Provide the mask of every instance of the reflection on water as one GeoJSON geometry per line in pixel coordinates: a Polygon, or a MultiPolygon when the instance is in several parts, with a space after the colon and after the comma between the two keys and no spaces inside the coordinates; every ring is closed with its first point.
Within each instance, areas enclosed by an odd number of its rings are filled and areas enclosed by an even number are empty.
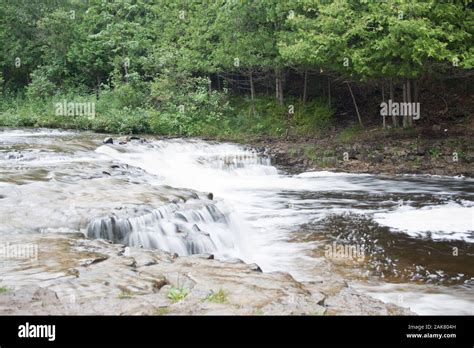
{"type": "Polygon", "coordinates": [[[335,267],[341,267],[340,272],[348,272],[352,268],[353,276],[362,278],[373,277],[378,277],[390,282],[399,283],[403,282],[426,283],[440,285],[454,285],[463,284],[470,286],[474,285],[474,244],[456,240],[434,240],[430,238],[415,238],[403,233],[392,233],[389,227],[381,226],[365,215],[348,213],[340,215],[331,215],[314,223],[301,226],[301,230],[295,233],[295,241],[315,241],[313,251],[317,257],[323,257],[326,245],[333,243],[360,246],[364,252],[364,262],[351,262],[359,260],[342,260],[334,259],[335,267]]]}

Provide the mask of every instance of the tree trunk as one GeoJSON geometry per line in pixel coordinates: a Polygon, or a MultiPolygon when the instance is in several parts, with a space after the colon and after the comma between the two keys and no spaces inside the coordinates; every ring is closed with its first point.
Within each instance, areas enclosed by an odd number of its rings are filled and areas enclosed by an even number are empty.
{"type": "MultiPolygon", "coordinates": [[[[410,103],[412,102],[412,95],[411,80],[408,79],[407,82],[407,102],[410,103]]],[[[408,125],[411,127],[413,124],[413,115],[409,115],[408,118],[408,125]]]]}
{"type": "Polygon", "coordinates": [[[125,72],[125,82],[128,83],[128,63],[130,61],[126,59],[128,58],[124,58],[121,60],[125,63],[123,65],[123,69],[125,72]]]}
{"type": "MultiPolygon", "coordinates": [[[[406,80],[404,81],[403,82],[403,103],[406,103],[407,101],[407,84],[406,80]]],[[[407,117],[406,115],[403,115],[403,128],[406,128],[408,126],[408,122],[407,117]]]]}
{"type": "Polygon", "coordinates": [[[275,91],[276,95],[275,95],[277,102],[279,99],[279,79],[278,74],[276,74],[275,79],[275,91]]]}
{"type": "Polygon", "coordinates": [[[353,101],[355,107],[359,122],[360,126],[363,127],[363,124],[361,118],[356,101],[354,95],[350,86],[349,82],[346,81],[349,90],[352,97],[353,101]]]}
{"type": "Polygon", "coordinates": [[[308,72],[307,68],[304,72],[304,78],[303,95],[303,104],[306,104],[307,98],[307,84],[308,76],[308,72]]]}
{"type": "Polygon", "coordinates": [[[283,82],[281,70],[278,68],[275,70],[276,74],[276,97],[279,104],[282,105],[284,104],[283,91],[283,82]]]}
{"type": "Polygon", "coordinates": [[[331,107],[331,84],[330,77],[328,74],[328,106],[331,107]]]}
{"type": "Polygon", "coordinates": [[[279,104],[282,105],[284,104],[283,86],[283,79],[281,76],[279,79],[279,104]]]}
{"type": "MultiPolygon", "coordinates": [[[[382,99],[384,103],[385,101],[385,94],[384,85],[384,81],[382,81],[382,99]]],[[[387,116],[383,115],[383,129],[386,129],[386,117],[387,116]]]]}
{"type": "MultiPolygon", "coordinates": [[[[395,100],[394,93],[393,80],[391,79],[390,78],[389,89],[390,99],[393,103],[395,100]]],[[[392,120],[393,126],[394,128],[398,127],[398,120],[396,115],[392,115],[392,120]]]]}
{"type": "Polygon", "coordinates": [[[253,116],[255,116],[256,112],[255,107],[255,101],[254,103],[255,96],[255,92],[253,79],[253,75],[251,71],[249,73],[249,80],[251,96],[251,104],[253,116]]]}
{"type": "Polygon", "coordinates": [[[212,92],[212,84],[211,75],[209,75],[208,80],[208,84],[209,96],[211,96],[212,92]]]}
{"type": "Polygon", "coordinates": [[[419,85],[418,80],[414,80],[413,83],[413,101],[416,103],[420,102],[419,101],[419,85]]]}
{"type": "MultiPolygon", "coordinates": [[[[416,78],[413,82],[413,100],[415,103],[419,103],[419,84],[417,79],[416,78]]],[[[418,110],[420,114],[417,115],[418,120],[419,119],[421,115],[421,111],[418,107],[418,110]]]]}
{"type": "Polygon", "coordinates": [[[100,88],[101,80],[99,76],[97,76],[96,79],[97,79],[96,94],[96,99],[99,100],[100,90],[100,88]]]}
{"type": "Polygon", "coordinates": [[[250,85],[251,99],[253,103],[255,96],[255,91],[254,87],[253,76],[252,72],[249,72],[249,83],[250,85]]]}
{"type": "Polygon", "coordinates": [[[221,91],[221,87],[220,76],[219,74],[216,74],[217,80],[217,87],[218,91],[221,91]]]}

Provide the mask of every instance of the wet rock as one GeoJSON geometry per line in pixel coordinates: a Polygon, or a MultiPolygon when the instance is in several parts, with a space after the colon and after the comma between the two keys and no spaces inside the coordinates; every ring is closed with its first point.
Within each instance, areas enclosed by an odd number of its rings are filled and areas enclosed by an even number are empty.
{"type": "Polygon", "coordinates": [[[254,264],[250,264],[249,266],[252,271],[258,272],[262,272],[262,270],[257,264],[253,263],[254,264]]]}
{"type": "Polygon", "coordinates": [[[109,243],[103,240],[84,240],[80,234],[22,234],[10,236],[0,235],[0,244],[6,240],[12,243],[37,243],[47,247],[48,253],[39,253],[39,261],[26,262],[22,260],[0,264],[0,274],[9,274],[8,278],[2,279],[2,285],[12,290],[0,295],[0,314],[115,315],[155,315],[159,314],[188,315],[218,314],[237,315],[267,314],[284,315],[360,314],[412,314],[407,310],[382,302],[356,292],[330,273],[321,273],[321,280],[308,283],[297,282],[289,273],[279,272],[261,273],[258,266],[246,264],[239,260],[224,262],[212,259],[209,255],[178,257],[165,252],[131,247],[126,252],[123,245],[109,243]],[[177,303],[170,300],[169,295],[173,288],[186,294],[177,303]],[[219,304],[209,300],[209,295],[221,290],[225,296],[219,304]],[[83,264],[86,259],[88,268],[75,276],[68,275],[83,264]]]}
{"type": "Polygon", "coordinates": [[[407,309],[402,308],[392,304],[386,304],[376,299],[365,296],[348,287],[345,288],[334,296],[329,297],[325,299],[324,303],[328,311],[328,314],[336,315],[340,314],[361,315],[413,315],[414,313],[407,309]]]}
{"type": "Polygon", "coordinates": [[[35,301],[40,301],[44,303],[46,302],[53,303],[57,303],[59,298],[55,292],[48,289],[43,288],[39,288],[33,293],[32,300],[35,301]]]}
{"type": "Polygon", "coordinates": [[[358,158],[358,154],[360,154],[360,152],[356,149],[358,148],[353,148],[348,151],[344,151],[347,152],[348,158],[350,160],[357,160],[358,158]]]}
{"type": "Polygon", "coordinates": [[[162,276],[160,276],[153,280],[154,291],[158,291],[164,287],[165,286],[169,284],[169,283],[166,277],[162,276]]]}
{"type": "Polygon", "coordinates": [[[213,196],[214,197],[212,192],[211,192],[207,194],[207,198],[210,200],[213,200],[213,196]]]}
{"type": "Polygon", "coordinates": [[[376,164],[382,163],[384,159],[384,156],[378,153],[374,154],[370,157],[370,162],[376,164]]]}
{"type": "Polygon", "coordinates": [[[212,254],[193,254],[195,255],[190,255],[187,257],[194,258],[198,258],[210,260],[214,259],[214,255],[212,254]]]}
{"type": "Polygon", "coordinates": [[[82,260],[79,262],[80,266],[87,267],[95,263],[101,262],[107,260],[108,257],[104,255],[100,256],[96,256],[98,257],[82,260]]]}
{"type": "Polygon", "coordinates": [[[474,163],[474,156],[466,156],[464,159],[465,162],[468,163],[474,163]]]}
{"type": "Polygon", "coordinates": [[[244,261],[238,258],[229,258],[231,259],[226,259],[225,261],[226,263],[237,264],[244,264],[244,261]]]}

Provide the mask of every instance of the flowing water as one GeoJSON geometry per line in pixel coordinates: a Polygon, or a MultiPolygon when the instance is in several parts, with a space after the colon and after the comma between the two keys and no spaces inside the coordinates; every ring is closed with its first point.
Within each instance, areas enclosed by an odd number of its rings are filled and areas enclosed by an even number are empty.
{"type": "Polygon", "coordinates": [[[474,179],[425,176],[405,176],[361,175],[325,172],[313,172],[296,175],[283,172],[271,165],[270,160],[240,145],[186,139],[136,140],[120,145],[103,145],[100,136],[92,133],[49,130],[17,130],[5,129],[0,131],[0,233],[57,232],[82,232],[90,238],[103,238],[128,245],[158,248],[183,255],[198,253],[213,253],[219,258],[238,258],[259,264],[264,271],[280,270],[290,272],[297,280],[314,280],[321,274],[322,260],[331,264],[331,269],[344,277],[350,285],[381,300],[409,307],[418,314],[474,314],[474,179]]]}

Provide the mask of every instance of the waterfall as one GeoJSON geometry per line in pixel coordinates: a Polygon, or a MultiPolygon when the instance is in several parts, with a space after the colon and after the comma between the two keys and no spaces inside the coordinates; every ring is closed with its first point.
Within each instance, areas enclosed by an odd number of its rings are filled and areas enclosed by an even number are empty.
{"type": "Polygon", "coordinates": [[[232,203],[221,198],[228,196],[229,190],[235,190],[235,187],[229,186],[230,178],[245,180],[252,176],[264,177],[277,174],[276,168],[271,166],[269,158],[258,155],[256,151],[232,144],[213,143],[197,140],[176,140],[136,142],[120,145],[102,145],[95,151],[100,154],[109,156],[121,163],[140,168],[151,174],[156,178],[154,185],[168,185],[176,188],[183,187],[214,193],[215,200],[191,200],[186,202],[168,204],[149,211],[139,216],[120,218],[113,216],[98,217],[92,220],[87,229],[87,236],[95,238],[104,238],[131,246],[142,246],[148,248],[155,248],[184,255],[199,253],[210,253],[223,257],[245,257],[247,226],[232,207],[232,203]]]}
{"type": "Polygon", "coordinates": [[[222,212],[213,201],[205,202],[193,199],[183,203],[170,203],[136,216],[125,218],[120,218],[116,216],[109,216],[94,218],[87,227],[87,236],[93,238],[102,238],[127,245],[158,249],[183,255],[202,253],[209,253],[227,256],[234,256],[231,251],[235,248],[233,235],[230,235],[231,229],[228,213],[222,212]]]}
{"type": "Polygon", "coordinates": [[[246,262],[258,264],[263,271],[287,271],[298,280],[312,281],[321,275],[321,256],[327,243],[349,244],[378,250],[373,255],[366,250],[367,262],[353,269],[334,262],[333,271],[346,277],[352,286],[357,287],[360,275],[369,270],[375,270],[369,279],[373,287],[362,289],[385,301],[395,302],[400,293],[408,294],[404,302],[416,312],[430,314],[470,314],[472,305],[472,280],[472,246],[474,242],[473,216],[474,204],[473,179],[429,176],[409,176],[367,175],[316,171],[293,175],[279,172],[266,157],[241,145],[205,141],[196,139],[136,140],[120,144],[101,144],[103,136],[85,132],[68,132],[53,130],[7,130],[0,130],[0,234],[21,233],[84,233],[91,238],[101,238],[126,245],[163,250],[181,255],[211,252],[217,259],[239,258],[246,262]],[[428,249],[427,259],[415,267],[411,256],[428,249]],[[396,285],[384,282],[380,275],[396,278],[396,285]]]}

